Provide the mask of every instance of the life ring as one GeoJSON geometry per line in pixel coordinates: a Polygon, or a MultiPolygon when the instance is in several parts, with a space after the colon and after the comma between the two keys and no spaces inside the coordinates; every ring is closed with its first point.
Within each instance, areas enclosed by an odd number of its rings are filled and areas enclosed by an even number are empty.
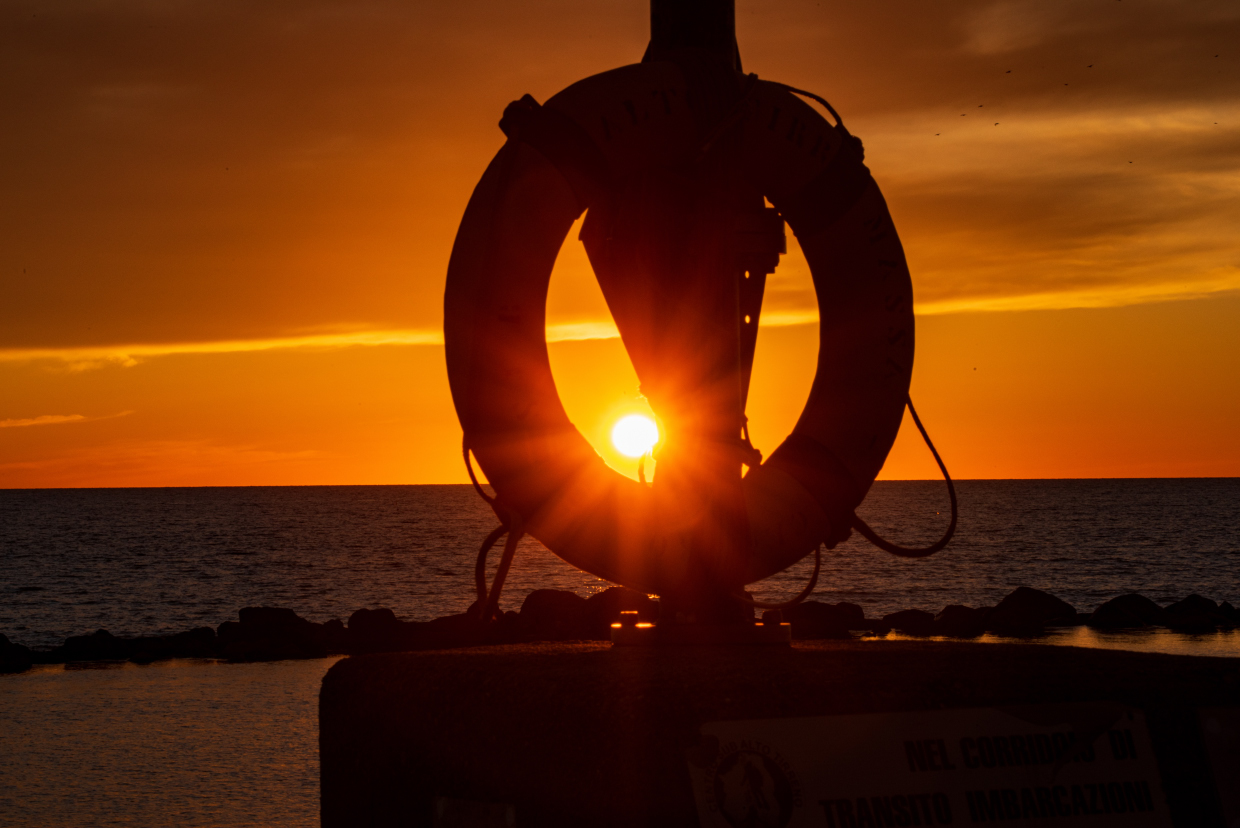
{"type": "MultiPolygon", "coordinates": [[[[607,183],[680,158],[702,143],[704,130],[683,71],[674,63],[654,62],[620,68],[579,81],[539,106],[529,97],[509,107],[502,124],[510,138],[488,167],[469,201],[452,251],[445,294],[444,335],[450,388],[467,443],[504,509],[521,517],[522,527],[563,560],[610,581],[658,595],[681,580],[683,563],[668,551],[650,489],[610,469],[569,420],[554,386],[545,338],[545,307],[551,268],[574,221],[601,198],[607,183]]],[[[751,77],[731,128],[739,131],[742,173],[758,187],[796,234],[811,269],[821,319],[817,372],[807,404],[790,437],[763,462],[749,469],[742,483],[752,542],[749,548],[715,562],[717,579],[738,587],[782,571],[825,543],[830,547],[849,535],[855,510],[874,482],[895,439],[907,401],[915,347],[911,281],[902,248],[882,195],[863,163],[859,143],[783,86],[751,77]]]]}

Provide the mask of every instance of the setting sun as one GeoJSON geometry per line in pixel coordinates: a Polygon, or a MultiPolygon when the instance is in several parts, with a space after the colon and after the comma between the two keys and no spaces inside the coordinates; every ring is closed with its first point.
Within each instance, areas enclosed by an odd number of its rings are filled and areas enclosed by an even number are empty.
{"type": "Polygon", "coordinates": [[[659,435],[657,424],[646,416],[635,414],[621,418],[612,429],[611,438],[616,449],[628,457],[639,457],[649,452],[658,441],[659,435]]]}

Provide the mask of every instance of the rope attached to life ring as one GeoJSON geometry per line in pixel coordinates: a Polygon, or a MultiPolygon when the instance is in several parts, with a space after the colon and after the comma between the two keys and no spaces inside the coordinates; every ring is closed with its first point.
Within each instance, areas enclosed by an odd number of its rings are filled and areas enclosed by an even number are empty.
{"type": "MultiPolygon", "coordinates": [[[[474,472],[471,453],[467,443],[463,443],[463,456],[471,482],[481,498],[492,506],[502,524],[489,534],[480,548],[475,565],[476,606],[479,620],[486,622],[494,619],[498,612],[498,602],[518,544],[524,533],[523,524],[519,513],[501,504],[498,499],[486,493],[474,472]],[[491,549],[505,533],[507,537],[496,574],[489,590],[486,581],[486,563],[491,549]]],[[[928,547],[918,548],[904,547],[882,538],[854,512],[852,516],[852,527],[879,549],[900,557],[915,558],[927,557],[943,549],[954,535],[958,522],[958,502],[954,484],[946,467],[920,419],[910,398],[906,404],[914,422],[936,461],[947,483],[951,507],[951,519],[947,530],[941,539],[928,547]]],[[[764,602],[739,593],[732,595],[737,601],[760,609],[787,610],[806,600],[816,587],[821,571],[822,548],[820,543],[815,549],[815,564],[808,584],[796,597],[784,602],[764,602]]],[[[645,484],[644,470],[639,463],[639,476],[645,484]]]]}
{"type": "MultiPolygon", "coordinates": [[[[487,536],[479,551],[475,564],[476,612],[481,623],[491,622],[498,613],[499,599],[518,544],[525,531],[521,515],[483,489],[474,470],[467,437],[463,444],[463,456],[470,479],[478,495],[492,507],[501,523],[487,536]],[[488,590],[486,579],[486,565],[490,550],[506,534],[506,539],[495,577],[488,590]]],[[[943,538],[926,548],[909,548],[885,540],[853,511],[850,526],[878,548],[897,556],[911,558],[927,557],[943,549],[950,541],[957,527],[958,505],[953,481],[909,398],[906,403],[913,420],[935,459],[947,483],[951,505],[951,520],[943,538]]],[[[758,75],[750,74],[730,112],[717,123],[699,148],[699,157],[709,152],[717,140],[745,117],[745,109],[757,86],[758,75]]],[[[501,126],[510,138],[532,130],[541,123],[535,116],[548,112],[527,96],[508,108],[501,126]]],[[[820,543],[815,549],[815,565],[808,584],[796,597],[784,602],[763,602],[742,594],[732,595],[736,600],[756,608],[776,610],[790,609],[808,598],[816,587],[821,570],[822,548],[820,543]]],[[[846,143],[853,144],[858,160],[865,156],[860,140],[849,133],[840,116],[827,100],[813,93],[777,82],[770,82],[790,93],[814,100],[829,112],[846,143]]],[[[562,148],[584,168],[584,176],[575,166],[564,173],[574,180],[582,177],[591,183],[598,175],[599,159],[575,146],[562,148]]],[[[742,427],[743,438],[738,441],[744,464],[752,467],[762,463],[762,455],[751,444],[746,421],[742,427]]],[[[640,483],[646,484],[646,455],[637,464],[640,483]]]]}
{"type": "Polygon", "coordinates": [[[492,531],[483,542],[475,562],[476,613],[479,621],[486,623],[494,619],[499,613],[499,599],[518,544],[524,533],[522,518],[517,511],[501,503],[498,498],[488,495],[481,485],[474,471],[470,449],[466,439],[462,447],[464,460],[471,481],[478,495],[491,506],[502,524],[492,531]],[[490,550],[505,533],[507,536],[495,577],[489,589],[486,580],[486,565],[490,550]]]}
{"type": "Polygon", "coordinates": [[[755,599],[743,593],[733,594],[733,598],[743,604],[760,609],[771,610],[787,610],[805,601],[813,592],[817,584],[821,568],[822,546],[820,543],[815,549],[815,565],[810,579],[806,587],[796,597],[784,602],[766,602],[755,599]]]}
{"type": "Polygon", "coordinates": [[[928,547],[918,548],[911,548],[898,545],[882,538],[862,519],[854,512],[852,516],[852,527],[879,549],[900,557],[913,558],[927,557],[943,549],[950,541],[957,527],[958,515],[958,503],[954,484],[947,469],[916,412],[910,397],[907,402],[907,406],[914,422],[931,452],[940,469],[947,484],[951,508],[951,518],[948,528],[941,539],[928,547]]]}
{"type": "MultiPolygon", "coordinates": [[[[951,517],[949,526],[941,539],[930,546],[922,548],[909,548],[892,543],[881,537],[854,512],[851,526],[876,547],[899,557],[914,558],[926,557],[940,551],[949,543],[955,532],[958,520],[958,503],[953,481],[909,398],[907,406],[914,422],[935,459],[947,483],[951,507],[951,517]]],[[[732,594],[734,599],[744,604],[760,609],[787,610],[805,601],[813,593],[820,575],[822,548],[820,543],[815,549],[815,565],[807,586],[796,597],[784,602],[765,602],[754,599],[742,593],[732,594]]]]}
{"type": "Polygon", "coordinates": [[[831,115],[836,123],[836,127],[847,133],[847,129],[844,125],[841,117],[827,100],[816,94],[811,92],[793,87],[789,85],[774,81],[767,81],[767,82],[793,94],[812,99],[824,107],[831,115]]]}

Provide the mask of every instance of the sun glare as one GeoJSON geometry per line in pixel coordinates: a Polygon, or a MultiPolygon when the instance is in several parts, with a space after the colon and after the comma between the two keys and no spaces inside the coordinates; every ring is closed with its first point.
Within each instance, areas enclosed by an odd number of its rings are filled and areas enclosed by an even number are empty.
{"type": "Polygon", "coordinates": [[[659,437],[658,426],[648,417],[637,414],[622,417],[612,428],[611,437],[613,444],[618,451],[629,457],[639,457],[649,452],[658,441],[659,437]]]}

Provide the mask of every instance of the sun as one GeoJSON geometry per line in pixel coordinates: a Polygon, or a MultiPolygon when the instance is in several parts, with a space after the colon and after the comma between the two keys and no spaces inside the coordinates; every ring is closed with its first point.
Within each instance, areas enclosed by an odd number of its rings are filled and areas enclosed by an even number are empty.
{"type": "Polygon", "coordinates": [[[618,451],[629,457],[639,457],[649,452],[658,441],[659,433],[656,423],[648,417],[640,414],[632,414],[624,417],[617,421],[611,432],[612,443],[618,451]]]}

